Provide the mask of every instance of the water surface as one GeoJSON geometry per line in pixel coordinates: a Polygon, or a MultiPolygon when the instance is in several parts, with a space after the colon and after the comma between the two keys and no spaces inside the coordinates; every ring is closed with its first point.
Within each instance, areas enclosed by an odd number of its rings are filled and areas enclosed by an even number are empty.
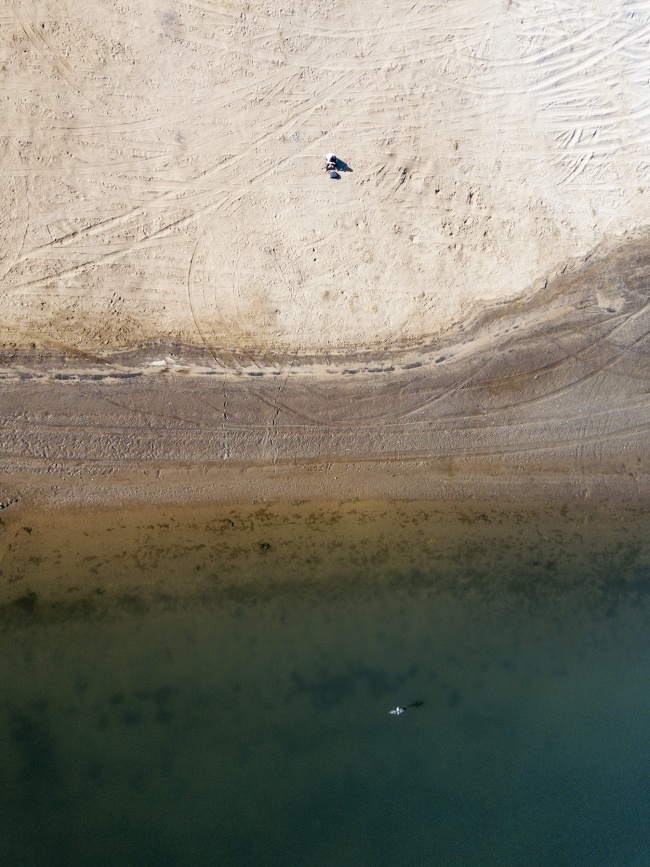
{"type": "Polygon", "coordinates": [[[0,651],[1,864],[13,864],[500,865],[648,865],[650,704],[650,549],[647,514],[641,507],[522,507],[449,504],[302,504],[287,506],[80,514],[18,514],[4,517],[0,651]],[[418,704],[397,718],[387,712],[397,705],[418,704]]]}

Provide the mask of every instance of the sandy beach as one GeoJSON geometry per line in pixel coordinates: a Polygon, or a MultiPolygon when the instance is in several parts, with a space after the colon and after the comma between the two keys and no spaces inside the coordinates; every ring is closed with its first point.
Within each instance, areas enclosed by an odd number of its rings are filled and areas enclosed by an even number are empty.
{"type": "Polygon", "coordinates": [[[9,0],[0,11],[0,536],[0,864],[309,867],[386,867],[403,864],[521,867],[648,864],[650,655],[650,0],[9,0]]]}
{"type": "Polygon", "coordinates": [[[0,263],[3,303],[0,362],[2,503],[34,498],[46,502],[195,497],[207,500],[317,496],[463,497],[530,490],[531,478],[562,496],[645,494],[648,489],[648,336],[650,137],[650,5],[646,2],[408,2],[303,0],[288,3],[80,2],[14,0],[0,19],[4,97],[2,105],[0,263]],[[334,181],[323,168],[325,153],[336,153],[339,178],[334,181]]]}

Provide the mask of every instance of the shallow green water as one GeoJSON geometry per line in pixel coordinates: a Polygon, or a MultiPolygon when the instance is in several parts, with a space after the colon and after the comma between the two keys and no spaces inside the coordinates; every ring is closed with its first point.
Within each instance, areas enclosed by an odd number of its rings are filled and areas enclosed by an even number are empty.
{"type": "MultiPolygon", "coordinates": [[[[463,519],[461,531],[453,521],[443,535],[452,539],[444,556],[425,553],[381,573],[365,562],[327,579],[281,580],[289,568],[280,555],[242,587],[229,581],[126,606],[122,595],[99,610],[75,607],[47,617],[24,594],[4,619],[0,643],[0,749],[2,755],[0,861],[3,865],[215,864],[260,865],[650,865],[650,606],[650,546],[644,539],[647,519],[636,512],[621,536],[621,515],[599,516],[598,531],[582,538],[556,515],[535,523],[536,547],[503,543],[511,528],[502,512],[498,530],[463,519]],[[392,706],[417,703],[398,718],[387,713],[392,706]],[[269,589],[269,568],[277,580],[269,589]]],[[[267,554],[279,547],[267,520],[263,529],[267,554]]],[[[409,549],[415,533],[405,521],[397,535],[409,549]]],[[[530,532],[532,518],[511,514],[508,519],[530,532]]],[[[312,548],[299,567],[312,577],[312,548]]],[[[345,539],[345,519],[327,537],[345,539]]],[[[149,569],[165,570],[164,557],[149,569]]],[[[5,562],[4,581],[15,577],[5,562]]]]}

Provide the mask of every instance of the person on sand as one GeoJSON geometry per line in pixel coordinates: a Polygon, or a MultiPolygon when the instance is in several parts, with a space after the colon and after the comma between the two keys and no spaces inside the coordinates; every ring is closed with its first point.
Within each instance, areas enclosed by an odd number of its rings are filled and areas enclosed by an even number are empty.
{"type": "Polygon", "coordinates": [[[326,155],[326,171],[331,171],[337,169],[337,157],[331,153],[326,155]]]}

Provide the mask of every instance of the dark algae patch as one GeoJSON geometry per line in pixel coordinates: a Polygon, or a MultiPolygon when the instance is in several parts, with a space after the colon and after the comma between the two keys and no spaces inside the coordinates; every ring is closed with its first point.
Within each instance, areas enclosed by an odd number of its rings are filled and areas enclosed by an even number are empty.
{"type": "Polygon", "coordinates": [[[139,864],[382,865],[387,864],[504,865],[644,864],[650,857],[645,831],[650,817],[647,720],[650,716],[650,607],[650,548],[647,511],[638,504],[501,505],[497,504],[371,502],[29,515],[30,534],[5,521],[0,620],[0,742],[4,761],[0,793],[0,864],[139,864]]]}

